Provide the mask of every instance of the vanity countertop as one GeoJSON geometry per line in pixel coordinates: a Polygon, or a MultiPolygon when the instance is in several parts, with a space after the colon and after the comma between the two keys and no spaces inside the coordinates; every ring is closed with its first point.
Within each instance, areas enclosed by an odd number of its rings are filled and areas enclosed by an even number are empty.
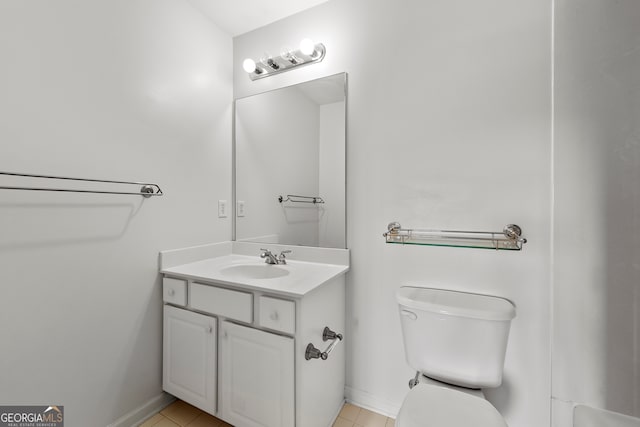
{"type": "Polygon", "coordinates": [[[235,254],[230,254],[161,269],[161,273],[174,277],[178,277],[196,281],[211,282],[252,290],[265,291],[291,297],[301,297],[326,283],[332,279],[346,273],[349,269],[348,265],[331,264],[293,260],[288,260],[286,265],[269,265],[257,256],[251,256],[235,254]]]}

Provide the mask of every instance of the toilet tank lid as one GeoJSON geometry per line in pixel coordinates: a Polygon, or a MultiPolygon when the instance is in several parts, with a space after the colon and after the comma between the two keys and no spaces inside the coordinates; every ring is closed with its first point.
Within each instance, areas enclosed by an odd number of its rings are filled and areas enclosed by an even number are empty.
{"type": "Polygon", "coordinates": [[[403,286],[398,289],[396,296],[398,303],[404,306],[420,310],[454,316],[503,321],[510,320],[515,317],[515,308],[513,304],[504,298],[449,290],[408,286],[403,286]]]}

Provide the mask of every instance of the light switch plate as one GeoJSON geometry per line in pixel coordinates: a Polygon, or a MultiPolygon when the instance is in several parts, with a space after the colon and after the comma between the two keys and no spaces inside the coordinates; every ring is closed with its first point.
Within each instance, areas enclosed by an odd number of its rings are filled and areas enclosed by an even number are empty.
{"type": "Polygon", "coordinates": [[[227,200],[219,200],[218,203],[218,217],[221,218],[225,218],[229,215],[227,213],[228,205],[227,200]]]}
{"type": "Polygon", "coordinates": [[[244,217],[245,215],[245,202],[243,201],[237,201],[237,217],[244,217]]]}

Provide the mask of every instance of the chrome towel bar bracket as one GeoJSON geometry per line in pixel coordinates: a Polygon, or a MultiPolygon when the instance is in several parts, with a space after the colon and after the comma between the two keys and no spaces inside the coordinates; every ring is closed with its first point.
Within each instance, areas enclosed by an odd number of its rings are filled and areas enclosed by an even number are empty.
{"type": "Polygon", "coordinates": [[[326,202],[320,197],[318,196],[308,196],[292,195],[288,194],[285,199],[282,195],[278,196],[278,202],[281,203],[287,202],[298,203],[305,203],[322,204],[326,202]]]}
{"type": "Polygon", "coordinates": [[[12,186],[0,185],[0,189],[12,190],[40,191],[86,193],[99,194],[138,195],[147,198],[154,196],[162,196],[163,192],[157,184],[140,182],[92,179],[66,177],[45,175],[28,174],[5,172],[0,172],[0,175],[29,178],[48,179],[68,181],[114,184],[133,185],[142,186],[138,192],[128,191],[89,190],[85,189],[61,188],[30,186],[12,186]]]}

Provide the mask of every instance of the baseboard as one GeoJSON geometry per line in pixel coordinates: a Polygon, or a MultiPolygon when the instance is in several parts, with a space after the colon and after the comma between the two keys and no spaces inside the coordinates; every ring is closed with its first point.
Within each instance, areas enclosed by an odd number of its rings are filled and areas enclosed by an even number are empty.
{"type": "Polygon", "coordinates": [[[630,416],[619,413],[591,407],[580,404],[574,407],[573,427],[602,427],[606,426],[627,427],[640,427],[640,418],[630,416]]]}
{"type": "Polygon", "coordinates": [[[383,415],[395,419],[400,409],[401,404],[377,397],[369,393],[349,387],[345,387],[345,395],[347,402],[383,415]]]}
{"type": "Polygon", "coordinates": [[[146,420],[163,409],[176,399],[171,394],[163,393],[153,398],[141,406],[131,411],[106,427],[132,427],[140,425],[146,420]]]}

